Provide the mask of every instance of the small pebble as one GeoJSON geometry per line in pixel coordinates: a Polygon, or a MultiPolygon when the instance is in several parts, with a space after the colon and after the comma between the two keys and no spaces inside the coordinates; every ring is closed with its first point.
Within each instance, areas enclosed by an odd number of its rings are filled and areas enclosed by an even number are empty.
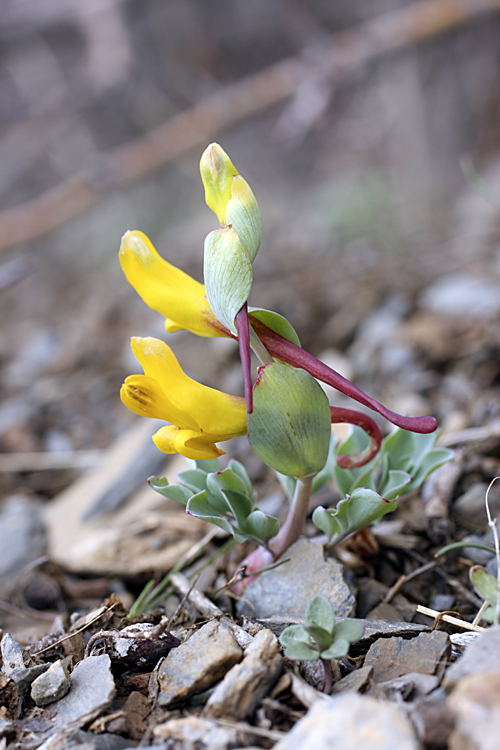
{"type": "Polygon", "coordinates": [[[60,699],[66,695],[70,689],[71,685],[71,678],[66,665],[63,660],[59,659],[50,666],[48,670],[36,678],[31,685],[31,695],[36,705],[40,707],[54,702],[60,699]]]}

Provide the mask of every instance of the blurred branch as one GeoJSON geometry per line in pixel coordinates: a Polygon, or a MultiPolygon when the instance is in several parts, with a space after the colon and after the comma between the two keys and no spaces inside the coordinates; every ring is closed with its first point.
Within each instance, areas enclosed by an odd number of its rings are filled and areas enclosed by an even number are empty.
{"type": "Polygon", "coordinates": [[[104,190],[122,185],[128,181],[140,178],[172,161],[192,149],[201,145],[221,131],[248,117],[253,116],[291,97],[302,84],[313,79],[327,80],[335,84],[363,65],[377,57],[394,52],[460,25],[477,15],[500,10],[500,0],[422,0],[333,35],[329,46],[318,61],[309,62],[300,57],[286,59],[224,88],[186,111],[173,117],[147,134],[99,156],[99,164],[80,172],[34,199],[0,213],[0,250],[32,240],[55,229],[92,206],[104,190]]]}

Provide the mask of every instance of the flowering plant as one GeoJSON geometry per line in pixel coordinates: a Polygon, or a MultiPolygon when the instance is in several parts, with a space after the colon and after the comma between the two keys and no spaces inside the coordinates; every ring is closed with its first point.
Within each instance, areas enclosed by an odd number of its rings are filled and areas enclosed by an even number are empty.
{"type": "MultiPolygon", "coordinates": [[[[334,513],[321,508],[313,520],[328,534],[346,535],[392,510],[401,491],[414,481],[411,457],[416,454],[420,467],[422,456],[429,454],[437,424],[433,416],[407,417],[391,411],[303,349],[291,324],[275,312],[247,306],[252,284],[252,268],[262,241],[262,218],[251,188],[219,145],[213,143],[204,151],[200,166],[207,204],[216,214],[220,226],[206,236],[204,254],[204,286],[162,258],[144,234],[129,230],[122,239],[119,258],[126,277],[146,303],[164,316],[167,333],[183,329],[204,337],[229,337],[238,342],[244,375],[244,399],[199,384],[185,375],[168,345],[154,338],[132,339],[132,348],[145,373],[127,377],[120,393],[124,404],[136,413],[165,420],[166,424],[152,438],[163,453],[179,453],[196,462],[217,458],[224,453],[217,444],[246,433],[254,452],[285,479],[293,490],[289,514],[282,527],[255,507],[250,483],[242,465],[233,461],[225,471],[204,471],[198,463],[180,478],[181,486],[169,486],[165,480],[151,480],[151,486],[164,495],[186,504],[187,511],[232,532],[237,540],[250,539],[261,545],[246,560],[247,571],[258,570],[275,561],[301,534],[311,491],[335,473],[338,485],[353,494],[334,513]],[[331,406],[318,380],[331,386],[394,423],[403,437],[407,430],[429,438],[415,448],[405,437],[387,438],[381,455],[382,434],[376,422],[364,412],[331,406]],[[333,457],[330,424],[343,421],[355,426],[354,437],[333,457]],[[252,382],[250,350],[260,359],[256,381],[252,382]],[[377,484],[374,477],[380,463],[377,484]]],[[[418,479],[448,458],[439,452],[425,462],[418,479]]]]}

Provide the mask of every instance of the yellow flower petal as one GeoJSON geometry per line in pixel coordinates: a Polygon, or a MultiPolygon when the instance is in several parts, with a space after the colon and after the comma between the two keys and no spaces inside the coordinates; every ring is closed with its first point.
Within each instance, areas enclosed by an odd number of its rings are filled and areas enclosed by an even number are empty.
{"type": "Polygon", "coordinates": [[[221,450],[202,433],[190,430],[182,430],[172,425],[168,425],[157,431],[153,436],[153,440],[158,449],[167,454],[180,453],[188,458],[198,460],[214,458],[224,455],[224,451],[221,450]]]}
{"type": "Polygon", "coordinates": [[[127,279],[148,306],[159,312],[167,318],[166,325],[167,330],[175,330],[186,329],[198,335],[207,337],[230,336],[230,334],[215,317],[205,296],[205,286],[164,260],[158,253],[150,241],[141,231],[129,231],[123,236],[119,255],[121,265],[127,279]]]}
{"type": "Polygon", "coordinates": [[[200,459],[211,458],[223,455],[223,451],[216,447],[215,442],[227,440],[237,435],[246,434],[247,428],[245,400],[208,387],[194,381],[184,373],[171,349],[163,341],[151,338],[132,338],[132,348],[144,370],[144,374],[131,375],[125,380],[120,393],[123,403],[135,413],[153,418],[159,418],[171,423],[158,431],[153,438],[158,448],[166,453],[180,453],[189,458],[200,459]]]}

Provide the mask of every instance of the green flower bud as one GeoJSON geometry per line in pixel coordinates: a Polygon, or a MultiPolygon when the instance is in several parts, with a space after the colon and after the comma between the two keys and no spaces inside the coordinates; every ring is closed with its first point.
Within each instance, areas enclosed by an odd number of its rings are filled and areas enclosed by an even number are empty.
{"type": "Polygon", "coordinates": [[[201,176],[205,189],[205,196],[207,205],[212,209],[217,216],[222,227],[227,224],[226,217],[226,207],[232,196],[231,191],[234,176],[239,174],[238,172],[225,152],[217,143],[213,143],[206,148],[201,158],[200,165],[201,176]]]}
{"type": "Polygon", "coordinates": [[[327,460],[331,433],[330,407],[326,395],[314,378],[304,370],[279,363],[273,363],[259,367],[259,376],[253,390],[253,412],[247,415],[248,436],[250,444],[257,456],[274,469],[284,475],[299,477],[315,475],[323,468],[327,460]]]}
{"type": "Polygon", "coordinates": [[[241,242],[246,249],[251,262],[254,260],[262,240],[262,220],[259,208],[253,192],[244,178],[240,176],[228,156],[218,144],[212,143],[203,153],[200,163],[201,176],[205,189],[205,196],[207,204],[216,214],[221,226],[229,225],[238,233],[241,242]]]}
{"type": "Polygon", "coordinates": [[[235,323],[236,315],[247,300],[250,293],[253,275],[251,263],[248,254],[235,230],[228,226],[211,232],[205,240],[204,271],[204,276],[207,299],[213,312],[219,321],[231,331],[236,332],[235,323]]]}
{"type": "Polygon", "coordinates": [[[232,196],[226,207],[226,223],[231,226],[238,234],[243,245],[247,251],[251,262],[253,263],[262,241],[263,229],[261,214],[255,197],[250,187],[243,177],[238,175],[233,178],[231,193],[232,196]]]}

